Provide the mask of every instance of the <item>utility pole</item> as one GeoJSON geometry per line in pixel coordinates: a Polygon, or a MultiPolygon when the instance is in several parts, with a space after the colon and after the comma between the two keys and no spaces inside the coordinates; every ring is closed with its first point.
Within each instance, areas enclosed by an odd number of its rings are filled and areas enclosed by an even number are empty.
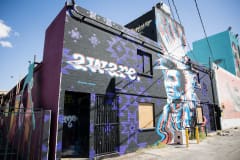
{"type": "Polygon", "coordinates": [[[215,129],[216,131],[218,129],[216,119],[216,107],[215,109],[216,104],[215,95],[214,88],[215,88],[213,83],[214,73],[212,69],[211,58],[209,55],[209,72],[210,76],[209,74],[210,78],[211,86],[212,93],[213,103],[213,107],[212,105],[213,109],[214,113],[213,112],[214,117],[214,121],[215,129]]]}

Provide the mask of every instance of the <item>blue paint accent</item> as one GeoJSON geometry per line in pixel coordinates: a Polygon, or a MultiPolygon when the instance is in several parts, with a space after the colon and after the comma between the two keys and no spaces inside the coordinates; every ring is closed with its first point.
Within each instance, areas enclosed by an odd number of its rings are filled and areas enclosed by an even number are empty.
{"type": "Polygon", "coordinates": [[[95,86],[97,84],[89,82],[77,81],[77,83],[85,85],[95,86]]]}
{"type": "Polygon", "coordinates": [[[59,114],[58,118],[58,122],[61,124],[65,123],[64,122],[64,115],[63,114],[59,114]]]}
{"type": "Polygon", "coordinates": [[[62,141],[59,141],[57,144],[57,151],[62,151],[62,141]]]}
{"type": "Polygon", "coordinates": [[[141,143],[139,143],[138,146],[140,148],[145,148],[147,145],[147,143],[145,142],[141,143]]]}
{"type": "Polygon", "coordinates": [[[50,115],[44,115],[44,122],[46,122],[50,120],[50,115]]]}
{"type": "Polygon", "coordinates": [[[94,123],[92,119],[90,122],[90,133],[93,134],[94,134],[94,123]]]}
{"type": "Polygon", "coordinates": [[[89,152],[89,156],[91,160],[94,159],[95,155],[96,154],[94,149],[92,147],[89,152]]]}
{"type": "MultiPolygon", "coordinates": [[[[156,133],[160,136],[160,141],[159,139],[160,142],[165,141],[163,140],[167,137],[161,132],[160,133],[160,128],[161,122],[163,118],[163,115],[161,114],[158,120],[156,129],[156,133]]],[[[164,123],[163,128],[165,128],[165,124],[164,123]]]]}
{"type": "Polygon", "coordinates": [[[126,148],[127,150],[128,145],[121,145],[120,147],[119,154],[122,155],[126,153],[126,148]]]}
{"type": "Polygon", "coordinates": [[[234,34],[230,31],[225,31],[208,37],[209,42],[212,50],[213,58],[210,51],[210,50],[208,46],[207,40],[206,38],[193,42],[193,52],[189,52],[187,53],[190,58],[194,61],[196,61],[201,64],[207,67],[209,67],[209,57],[211,57],[211,61],[213,62],[213,61],[222,59],[222,62],[218,64],[221,67],[233,74],[236,75],[236,72],[234,59],[235,59],[232,48],[232,43],[235,43],[239,48],[239,43],[237,39],[234,34]]]}
{"type": "Polygon", "coordinates": [[[42,152],[47,152],[48,151],[48,147],[44,144],[42,144],[42,152]]]}

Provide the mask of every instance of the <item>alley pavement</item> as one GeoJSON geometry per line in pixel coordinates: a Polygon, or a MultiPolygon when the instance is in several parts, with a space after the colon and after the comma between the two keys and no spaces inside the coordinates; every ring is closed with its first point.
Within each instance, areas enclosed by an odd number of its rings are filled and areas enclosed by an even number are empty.
{"type": "Polygon", "coordinates": [[[240,126],[229,129],[213,133],[209,135],[198,144],[197,144],[196,140],[191,140],[188,148],[184,145],[167,145],[162,148],[155,148],[151,147],[151,148],[140,149],[133,153],[129,153],[118,157],[105,158],[110,160],[240,160],[240,126]]]}

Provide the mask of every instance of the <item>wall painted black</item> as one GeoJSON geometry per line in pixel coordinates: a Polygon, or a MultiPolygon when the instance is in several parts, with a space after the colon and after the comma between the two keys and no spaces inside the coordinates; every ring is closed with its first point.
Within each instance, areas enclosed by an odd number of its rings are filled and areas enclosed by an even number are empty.
{"type": "MultiPolygon", "coordinates": [[[[95,157],[94,142],[94,110],[95,98],[97,94],[108,95],[106,94],[112,93],[119,97],[119,135],[120,133],[119,144],[117,151],[121,154],[133,151],[139,148],[152,144],[158,140],[158,136],[156,134],[154,129],[146,131],[140,130],[138,128],[138,102],[148,102],[154,104],[155,122],[156,123],[158,117],[162,110],[162,106],[166,103],[166,93],[164,92],[163,77],[161,72],[154,70],[152,77],[139,75],[136,73],[141,71],[142,64],[138,64],[138,51],[143,51],[150,55],[153,61],[161,57],[161,50],[156,51],[139,43],[120,35],[115,34],[105,29],[94,24],[99,22],[89,23],[88,20],[80,21],[75,19],[70,16],[66,17],[62,66],[61,95],[61,99],[65,98],[63,92],[68,91],[91,93],[90,134],[90,150],[89,157],[95,157]]],[[[60,110],[64,110],[64,106],[61,102],[60,106],[61,106],[60,110]]],[[[132,35],[130,29],[128,34],[132,35]]],[[[61,143],[59,138],[59,143],[61,143]]]]}
{"type": "Polygon", "coordinates": [[[125,25],[126,28],[132,29],[144,36],[149,38],[153,40],[153,41],[157,41],[157,36],[155,24],[155,10],[153,6],[152,10],[149,11],[143,15],[131,22],[125,25]]]}

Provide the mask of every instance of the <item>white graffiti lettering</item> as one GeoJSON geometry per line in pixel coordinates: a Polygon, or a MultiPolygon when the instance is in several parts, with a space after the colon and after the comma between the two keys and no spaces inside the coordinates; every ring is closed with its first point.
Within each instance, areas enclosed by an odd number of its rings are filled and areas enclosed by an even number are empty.
{"type": "Polygon", "coordinates": [[[147,27],[149,27],[152,21],[153,20],[149,20],[147,21],[135,28],[135,31],[139,33],[140,32],[146,28],[147,27]]]}
{"type": "Polygon", "coordinates": [[[74,121],[75,123],[78,119],[77,116],[73,115],[67,115],[69,116],[64,116],[64,122],[62,123],[66,123],[68,127],[68,128],[72,128],[73,124],[74,121]]]}
{"type": "Polygon", "coordinates": [[[79,53],[74,53],[73,56],[74,60],[65,61],[77,70],[88,71],[94,72],[92,73],[106,74],[110,75],[112,77],[128,78],[132,80],[140,80],[140,79],[137,75],[137,73],[135,69],[134,68],[130,68],[126,66],[120,65],[115,64],[117,63],[109,62],[91,57],[86,57],[83,55],[79,53]]]}

